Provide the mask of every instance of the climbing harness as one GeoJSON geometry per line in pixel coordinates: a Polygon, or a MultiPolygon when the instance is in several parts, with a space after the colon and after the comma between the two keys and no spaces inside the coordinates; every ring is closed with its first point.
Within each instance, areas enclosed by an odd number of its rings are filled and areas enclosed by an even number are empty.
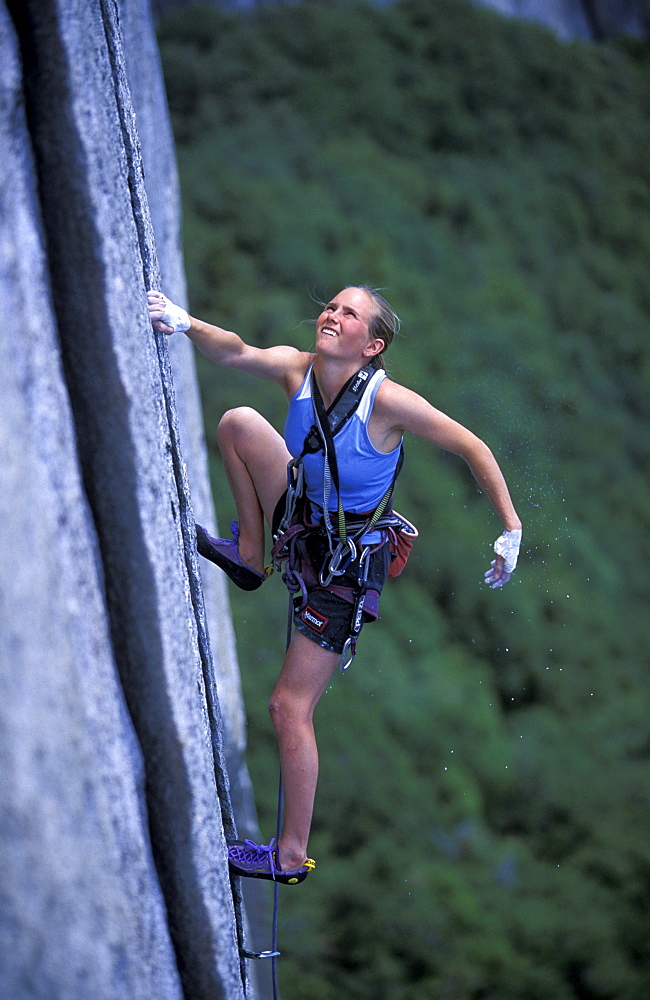
{"type": "MultiPolygon", "coordinates": [[[[324,440],[320,426],[317,422],[312,425],[304,441],[302,452],[296,459],[290,460],[287,467],[287,489],[284,515],[274,535],[275,541],[291,526],[298,501],[303,498],[305,488],[303,459],[306,454],[317,452],[324,449],[324,440]]],[[[334,401],[326,416],[325,421],[331,431],[332,438],[341,431],[358,406],[375,370],[369,365],[358,371],[344,386],[334,401]]],[[[313,396],[316,383],[312,369],[310,373],[310,388],[313,396]]],[[[322,405],[322,399],[316,385],[317,391],[322,405]]]]}
{"type": "Polygon", "coordinates": [[[310,376],[310,386],[316,421],[306,436],[301,454],[289,462],[287,469],[287,489],[284,515],[273,537],[272,561],[275,568],[283,571],[283,580],[293,597],[294,610],[297,614],[307,606],[308,585],[330,590],[352,604],[351,626],[341,654],[340,669],[346,671],[356,654],[356,644],[364,619],[364,609],[378,604],[379,593],[370,585],[368,576],[372,557],[388,541],[392,553],[400,533],[405,532],[415,538],[417,531],[411,524],[389,508],[395,483],[403,462],[402,446],[391,483],[374,511],[363,514],[348,514],[343,510],[334,438],[358,407],[375,370],[369,365],[359,370],[345,385],[327,412],[312,369],[310,376]],[[322,519],[314,523],[307,514],[310,504],[305,495],[303,457],[319,450],[324,452],[322,519]],[[324,535],[327,541],[327,548],[318,571],[318,579],[314,581],[305,559],[305,541],[311,535],[324,535]],[[333,523],[329,500],[333,489],[337,492],[338,504],[333,523]],[[345,586],[336,582],[347,573],[349,577],[345,586]],[[374,543],[368,536],[379,532],[380,541],[374,543]],[[352,581],[349,576],[355,566],[357,575],[352,581]]]}

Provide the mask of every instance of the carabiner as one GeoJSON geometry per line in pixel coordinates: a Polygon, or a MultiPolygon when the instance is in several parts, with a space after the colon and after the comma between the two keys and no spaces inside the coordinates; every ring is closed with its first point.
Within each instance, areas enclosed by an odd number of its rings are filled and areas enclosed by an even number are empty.
{"type": "Polygon", "coordinates": [[[239,948],[239,953],[243,958],[260,960],[263,959],[280,957],[281,953],[276,950],[269,950],[257,952],[250,951],[242,947],[239,948]]]}
{"type": "Polygon", "coordinates": [[[324,563],[319,573],[319,580],[322,586],[326,587],[330,584],[334,576],[340,576],[344,574],[349,564],[355,560],[357,555],[356,545],[352,539],[348,539],[345,543],[339,542],[335,550],[329,556],[324,563]],[[349,557],[345,558],[346,552],[349,552],[349,557]]]}
{"type": "Polygon", "coordinates": [[[340,672],[345,672],[351,665],[356,654],[356,639],[350,637],[346,640],[341,654],[340,667],[340,672]]]}
{"type": "Polygon", "coordinates": [[[357,580],[359,587],[365,587],[367,581],[370,565],[370,561],[371,547],[367,545],[362,548],[359,560],[357,580]]]}

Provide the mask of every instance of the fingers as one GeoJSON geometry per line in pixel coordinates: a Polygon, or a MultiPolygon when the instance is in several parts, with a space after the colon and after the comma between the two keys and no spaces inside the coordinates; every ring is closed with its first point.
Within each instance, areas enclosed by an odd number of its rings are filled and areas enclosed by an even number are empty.
{"type": "Polygon", "coordinates": [[[174,334],[174,329],[168,325],[163,322],[159,321],[153,321],[152,324],[154,329],[158,332],[164,334],[168,336],[174,334]]]}
{"type": "Polygon", "coordinates": [[[147,292],[147,299],[150,317],[151,317],[152,321],[161,319],[164,314],[166,305],[166,300],[164,295],[157,291],[151,290],[147,292]]]}
{"type": "Polygon", "coordinates": [[[155,327],[158,331],[169,335],[178,332],[187,332],[191,326],[191,321],[187,311],[170,301],[163,293],[156,290],[148,290],[147,295],[147,302],[152,323],[160,322],[164,325],[155,327]]]}
{"type": "Polygon", "coordinates": [[[491,564],[491,568],[485,573],[484,577],[485,583],[493,589],[497,589],[503,587],[510,579],[512,574],[504,569],[504,560],[502,556],[497,555],[491,564]]]}
{"type": "Polygon", "coordinates": [[[147,293],[147,300],[150,317],[154,330],[167,336],[172,335],[175,331],[174,327],[163,321],[165,315],[168,307],[168,301],[164,294],[156,290],[149,290],[147,293]]]}

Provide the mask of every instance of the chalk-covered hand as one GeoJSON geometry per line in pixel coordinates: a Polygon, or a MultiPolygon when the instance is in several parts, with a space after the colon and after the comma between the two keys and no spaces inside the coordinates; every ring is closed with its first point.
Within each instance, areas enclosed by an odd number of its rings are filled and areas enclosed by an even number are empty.
{"type": "Polygon", "coordinates": [[[159,332],[169,335],[178,332],[186,332],[190,327],[190,319],[188,314],[185,310],[171,302],[163,293],[155,290],[150,290],[147,294],[149,312],[153,327],[159,332]]]}
{"type": "Polygon", "coordinates": [[[495,559],[491,562],[491,567],[484,576],[485,581],[493,590],[502,587],[509,581],[516,567],[522,536],[522,529],[514,529],[510,531],[506,530],[494,543],[495,559]]]}

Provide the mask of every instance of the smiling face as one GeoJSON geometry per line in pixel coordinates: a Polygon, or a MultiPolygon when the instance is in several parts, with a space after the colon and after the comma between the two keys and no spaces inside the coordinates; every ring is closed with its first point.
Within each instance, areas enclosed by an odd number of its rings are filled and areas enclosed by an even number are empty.
{"type": "Polygon", "coordinates": [[[319,354],[349,360],[359,358],[361,364],[367,363],[385,346],[383,340],[371,338],[369,331],[371,320],[376,314],[376,306],[372,298],[364,289],[350,287],[343,290],[328,303],[316,321],[316,349],[319,354]]]}

